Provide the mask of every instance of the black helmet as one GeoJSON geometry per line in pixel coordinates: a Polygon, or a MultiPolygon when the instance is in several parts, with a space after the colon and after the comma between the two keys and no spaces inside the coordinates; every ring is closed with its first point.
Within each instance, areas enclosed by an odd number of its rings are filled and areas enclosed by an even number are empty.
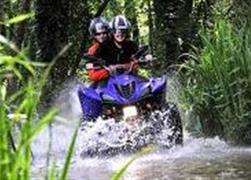
{"type": "Polygon", "coordinates": [[[119,16],[116,16],[113,18],[109,24],[111,29],[114,31],[117,30],[129,30],[131,27],[131,23],[127,20],[125,16],[121,15],[117,15],[119,16]]]}
{"type": "Polygon", "coordinates": [[[109,26],[109,25],[105,18],[103,17],[97,17],[93,19],[92,20],[89,26],[89,32],[91,36],[93,36],[97,33],[104,32],[108,32],[109,26]]]}

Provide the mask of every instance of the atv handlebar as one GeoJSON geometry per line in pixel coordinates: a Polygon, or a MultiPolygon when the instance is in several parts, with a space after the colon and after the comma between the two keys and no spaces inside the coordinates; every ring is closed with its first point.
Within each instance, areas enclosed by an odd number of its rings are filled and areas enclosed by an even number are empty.
{"type": "Polygon", "coordinates": [[[132,56],[133,58],[138,59],[143,56],[146,55],[147,49],[148,51],[148,46],[146,45],[142,45],[144,46],[139,47],[138,51],[133,55],[132,56]]]}

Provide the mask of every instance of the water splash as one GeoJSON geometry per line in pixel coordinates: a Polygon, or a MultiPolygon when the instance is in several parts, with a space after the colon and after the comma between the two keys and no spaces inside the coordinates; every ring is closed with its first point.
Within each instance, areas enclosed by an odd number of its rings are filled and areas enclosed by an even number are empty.
{"type": "Polygon", "coordinates": [[[78,121],[76,122],[75,120],[79,120],[81,116],[82,112],[78,96],[77,91],[80,85],[82,85],[83,84],[78,81],[73,79],[74,80],[69,80],[68,82],[63,85],[62,92],[61,90],[55,102],[55,104],[59,111],[58,116],[60,118],[66,119],[68,121],[73,121],[76,123],[78,123],[78,121]]]}
{"type": "Polygon", "coordinates": [[[181,128],[177,127],[177,122],[180,120],[174,115],[174,111],[176,112],[175,106],[170,104],[165,111],[155,111],[151,113],[151,115],[144,117],[139,117],[135,126],[131,127],[125,121],[115,122],[115,119],[104,120],[100,118],[95,123],[91,122],[84,122],[82,125],[82,129],[81,134],[79,138],[79,143],[78,143],[81,147],[82,152],[80,153],[82,157],[95,156],[112,156],[119,153],[130,153],[135,152],[149,144],[153,144],[157,145],[161,147],[169,148],[177,144],[182,142],[182,134],[181,128]]]}
{"type": "MultiPolygon", "coordinates": [[[[171,108],[164,112],[158,111],[153,113],[148,119],[140,118],[139,117],[140,125],[133,128],[128,128],[124,121],[117,123],[114,119],[106,120],[99,119],[94,123],[84,123],[84,129],[80,130],[79,136],[77,139],[76,154],[79,155],[83,152],[87,152],[93,148],[93,151],[106,152],[111,155],[117,154],[117,153],[122,151],[127,152],[134,152],[144,146],[151,143],[161,145],[159,146],[171,147],[176,143],[174,139],[182,135],[173,133],[175,130],[170,121],[172,115],[171,108]],[[165,128],[161,127],[165,125],[165,128]]],[[[43,160],[48,154],[49,146],[50,142],[52,145],[50,154],[56,159],[63,159],[66,153],[68,145],[74,130],[78,126],[81,115],[81,109],[77,93],[77,90],[80,85],[78,81],[71,81],[67,83],[59,95],[56,104],[59,110],[59,114],[57,115],[51,128],[46,128],[37,139],[33,142],[33,152],[36,160],[43,160]]]]}
{"type": "Polygon", "coordinates": [[[46,160],[49,155],[52,161],[56,161],[61,164],[67,152],[68,147],[75,129],[78,128],[79,124],[80,117],[82,112],[81,113],[80,103],[77,94],[77,89],[79,85],[79,82],[75,80],[71,80],[64,85],[55,102],[55,104],[59,111],[52,124],[52,125],[45,128],[32,143],[32,150],[34,158],[33,159],[33,163],[40,166],[46,166],[46,160]]]}

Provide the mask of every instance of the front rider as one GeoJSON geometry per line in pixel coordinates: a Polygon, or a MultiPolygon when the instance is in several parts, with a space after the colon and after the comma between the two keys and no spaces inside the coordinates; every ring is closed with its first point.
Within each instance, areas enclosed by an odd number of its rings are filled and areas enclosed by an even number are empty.
{"type": "MultiPolygon", "coordinates": [[[[95,69],[90,66],[90,68],[87,67],[89,72],[92,72],[89,76],[91,80],[96,81],[104,80],[111,75],[115,74],[117,72],[118,66],[126,71],[131,71],[136,69],[137,65],[134,60],[133,55],[137,52],[138,48],[137,44],[130,40],[129,39],[129,32],[131,25],[129,21],[122,15],[118,15],[113,18],[110,23],[111,35],[109,39],[101,44],[99,46],[96,50],[95,56],[102,61],[103,66],[98,69],[95,69]],[[102,73],[99,72],[102,71],[102,73]]],[[[98,63],[96,62],[92,62],[93,64],[98,63]]]]}

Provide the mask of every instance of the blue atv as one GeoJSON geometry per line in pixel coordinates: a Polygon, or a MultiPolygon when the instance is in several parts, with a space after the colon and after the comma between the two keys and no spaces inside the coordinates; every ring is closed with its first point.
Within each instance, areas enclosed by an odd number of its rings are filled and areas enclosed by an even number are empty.
{"type": "MultiPolygon", "coordinates": [[[[103,85],[87,87],[83,86],[79,87],[78,94],[83,113],[83,126],[87,126],[88,122],[95,121],[100,117],[105,120],[113,119],[116,123],[122,122],[125,124],[125,128],[121,130],[121,134],[117,133],[118,137],[115,144],[111,143],[105,143],[105,145],[96,144],[95,147],[87,148],[83,151],[82,156],[108,155],[113,155],[119,152],[133,152],[149,144],[157,144],[161,141],[163,146],[169,148],[177,144],[182,144],[183,140],[182,131],[182,125],[179,112],[175,104],[166,101],[165,97],[166,89],[166,76],[154,78],[145,79],[134,74],[128,73],[119,73],[110,77],[103,85]],[[127,135],[131,137],[128,139],[124,139],[127,135]],[[135,127],[141,127],[139,131],[135,127]],[[162,139],[158,143],[156,139],[162,139]],[[123,143],[118,143],[119,140],[123,141],[123,143]],[[134,131],[135,135],[131,135],[134,131]]],[[[147,63],[141,58],[146,49],[145,47],[134,55],[140,59],[138,64],[147,63]]],[[[111,135],[107,135],[99,130],[97,133],[99,137],[96,140],[106,136],[111,140],[111,135]]],[[[108,133],[111,133],[113,127],[109,127],[108,133]]],[[[106,141],[102,141],[103,144],[106,141]]]]}

